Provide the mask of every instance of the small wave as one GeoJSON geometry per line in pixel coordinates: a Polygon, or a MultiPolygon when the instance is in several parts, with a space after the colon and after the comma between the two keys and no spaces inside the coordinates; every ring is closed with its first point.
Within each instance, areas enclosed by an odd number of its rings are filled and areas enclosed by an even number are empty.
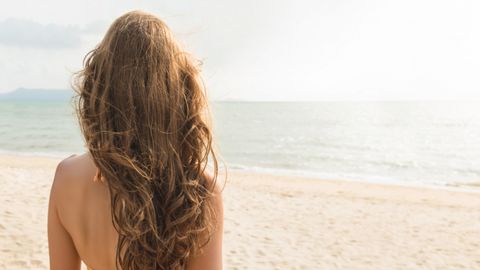
{"type": "Polygon", "coordinates": [[[8,155],[26,157],[38,157],[59,158],[65,158],[73,154],[80,154],[73,151],[72,152],[62,151],[17,151],[0,149],[0,155],[8,155]]]}
{"type": "Polygon", "coordinates": [[[429,179],[419,176],[415,178],[423,180],[413,180],[410,178],[406,178],[386,176],[368,174],[346,173],[328,173],[309,170],[300,170],[276,168],[272,168],[253,166],[249,166],[241,164],[227,164],[227,170],[251,173],[257,173],[282,176],[293,176],[327,180],[332,180],[358,182],[403,186],[412,187],[422,187],[446,189],[451,189],[459,191],[474,192],[480,192],[480,182],[472,182],[448,181],[441,179],[429,179]]]}

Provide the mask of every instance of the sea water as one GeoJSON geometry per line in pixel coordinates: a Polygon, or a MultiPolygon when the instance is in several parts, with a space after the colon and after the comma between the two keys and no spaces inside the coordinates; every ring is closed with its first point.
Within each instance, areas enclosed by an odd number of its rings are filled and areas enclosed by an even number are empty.
{"type": "MultiPolygon", "coordinates": [[[[303,175],[334,179],[344,179],[395,183],[458,186],[474,186],[480,184],[480,103],[470,102],[310,102],[216,102],[211,105],[214,123],[214,133],[218,149],[228,168],[236,170],[251,170],[270,173],[303,175]]],[[[0,100],[0,152],[30,155],[64,156],[85,151],[72,104],[66,101],[22,101],[0,100]]]]}

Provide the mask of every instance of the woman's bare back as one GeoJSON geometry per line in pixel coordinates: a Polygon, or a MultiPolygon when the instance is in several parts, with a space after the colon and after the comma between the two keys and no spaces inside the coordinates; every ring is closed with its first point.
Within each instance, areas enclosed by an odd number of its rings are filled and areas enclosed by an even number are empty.
{"type": "MultiPolygon", "coordinates": [[[[97,169],[90,155],[85,154],[76,156],[72,156],[64,160],[58,165],[50,197],[48,231],[51,269],[80,269],[80,259],[89,267],[96,270],[106,270],[115,269],[115,257],[118,234],[114,228],[112,223],[109,190],[105,182],[95,181],[97,169]]],[[[189,264],[188,269],[222,269],[222,263],[223,207],[219,189],[216,188],[215,204],[218,211],[219,224],[214,235],[202,254],[192,259],[189,264]]]]}
{"type": "Polygon", "coordinates": [[[94,181],[97,170],[89,154],[82,155],[69,157],[61,162],[57,169],[54,186],[52,189],[52,197],[54,198],[59,220],[71,238],[79,257],[90,267],[96,270],[103,269],[115,269],[115,252],[118,235],[113,226],[111,217],[110,200],[108,189],[105,182],[99,181],[94,181]]]}

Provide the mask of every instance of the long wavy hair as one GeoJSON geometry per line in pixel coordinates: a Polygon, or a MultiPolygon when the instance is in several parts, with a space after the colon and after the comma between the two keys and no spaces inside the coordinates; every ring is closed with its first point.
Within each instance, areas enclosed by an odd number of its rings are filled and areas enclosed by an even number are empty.
{"type": "Polygon", "coordinates": [[[99,171],[97,176],[108,185],[111,201],[112,222],[119,235],[116,252],[116,267],[120,269],[184,269],[192,256],[198,253],[209,240],[215,228],[215,213],[211,200],[218,170],[217,159],[212,146],[212,134],[208,119],[207,99],[200,76],[199,63],[181,48],[163,21],[153,15],[138,11],[134,11],[125,14],[114,21],[103,39],[97,47],[85,56],[83,69],[76,74],[73,86],[77,93],[76,106],[81,129],[88,149],[99,171]],[[207,163],[212,163],[213,167],[207,175],[207,163]]]}

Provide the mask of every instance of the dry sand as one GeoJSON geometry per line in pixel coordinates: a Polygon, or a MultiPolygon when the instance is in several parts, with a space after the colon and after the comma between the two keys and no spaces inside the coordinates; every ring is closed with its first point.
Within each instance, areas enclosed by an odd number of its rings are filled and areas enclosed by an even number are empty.
{"type": "MultiPolygon", "coordinates": [[[[231,172],[224,191],[225,213],[225,229],[224,252],[225,269],[480,269],[480,193],[437,189],[361,183],[357,182],[333,181],[295,177],[231,172]]],[[[0,269],[48,269],[48,249],[46,231],[46,216],[49,191],[55,167],[59,160],[51,158],[7,156],[3,155],[0,159],[0,269]]]]}

